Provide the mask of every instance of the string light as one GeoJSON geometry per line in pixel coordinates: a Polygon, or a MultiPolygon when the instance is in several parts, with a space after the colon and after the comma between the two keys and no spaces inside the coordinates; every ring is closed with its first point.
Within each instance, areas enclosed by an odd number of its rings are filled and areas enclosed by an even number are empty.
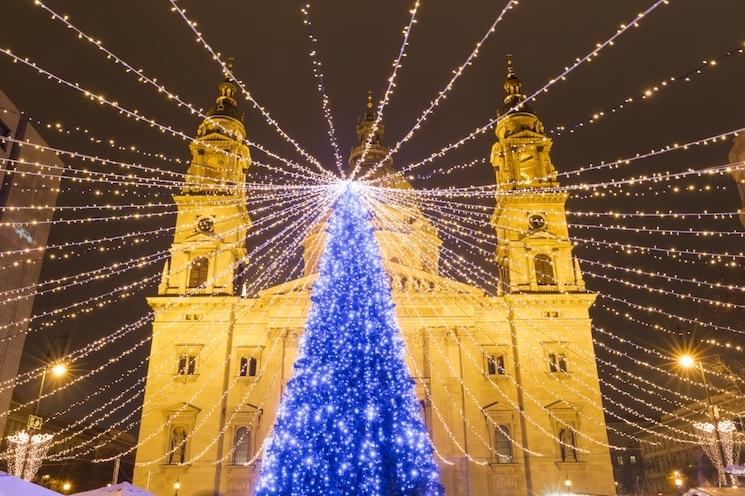
{"type": "Polygon", "coordinates": [[[649,86],[635,95],[631,95],[623,100],[623,102],[607,108],[603,110],[594,112],[591,117],[576,122],[572,124],[558,125],[547,132],[550,134],[560,135],[567,131],[573,133],[580,128],[586,127],[590,125],[598,122],[608,115],[617,113],[636,102],[647,101],[658,95],[665,90],[682,83],[691,82],[694,78],[703,76],[706,69],[713,69],[717,67],[719,63],[733,56],[745,53],[744,49],[738,46],[730,49],[715,57],[703,61],[694,68],[685,71],[675,76],[670,76],[663,79],[656,83],[649,86]]]}
{"type": "Polygon", "coordinates": [[[319,50],[318,40],[313,32],[310,11],[310,5],[309,3],[300,9],[303,16],[303,22],[307,29],[307,36],[311,46],[310,55],[313,74],[317,82],[316,87],[321,98],[322,110],[327,123],[328,129],[327,133],[333,152],[336,166],[341,176],[345,176],[342,160],[334,126],[332,114],[330,108],[330,100],[326,92],[324,81],[323,65],[318,54],[319,50]]]}
{"type": "MultiPolygon", "coordinates": [[[[35,4],[41,7],[52,15],[52,20],[60,20],[70,29],[78,33],[78,37],[87,41],[106,54],[108,60],[112,60],[118,65],[125,67],[125,72],[132,72],[138,76],[140,82],[145,82],[157,89],[159,93],[165,93],[168,99],[177,101],[179,106],[183,106],[189,109],[192,114],[196,114],[203,119],[208,119],[207,115],[168,90],[162,85],[158,84],[156,80],[147,76],[140,70],[133,67],[104,47],[101,41],[94,39],[69,22],[69,16],[61,16],[39,0],[35,0],[35,4]]],[[[254,107],[259,109],[267,121],[281,136],[295,147],[302,155],[319,168],[320,172],[329,178],[333,178],[321,165],[317,160],[308,154],[293,140],[289,137],[269,115],[248,93],[241,82],[235,78],[230,68],[218,58],[216,58],[221,64],[225,73],[244,91],[254,107]]],[[[268,155],[298,169],[305,171],[312,175],[316,175],[302,166],[282,158],[258,144],[246,142],[268,155]]],[[[227,130],[218,123],[218,125],[223,131],[227,130]]],[[[175,2],[171,1],[176,9],[175,2]]],[[[195,26],[190,23],[191,28],[195,26]]],[[[219,152],[225,152],[218,149],[219,152]]]]}
{"type": "MultiPolygon", "coordinates": [[[[353,166],[350,176],[353,180],[356,177],[359,167],[365,160],[376,135],[377,135],[382,121],[383,112],[391,97],[398,72],[402,65],[402,60],[406,55],[406,49],[408,45],[408,40],[414,25],[417,22],[416,17],[420,4],[420,0],[414,0],[413,7],[409,10],[410,16],[408,23],[402,31],[403,37],[402,43],[397,56],[393,63],[393,70],[391,75],[388,79],[388,84],[383,96],[378,105],[375,115],[375,119],[369,132],[366,134],[363,149],[361,154],[353,166]]],[[[371,102],[368,102],[368,107],[371,107],[371,102]]]]}
{"type": "MultiPolygon", "coordinates": [[[[565,80],[568,75],[581,65],[592,60],[604,48],[615,43],[616,39],[632,27],[638,27],[640,21],[660,6],[669,3],[669,0],[657,0],[646,9],[637,15],[634,20],[627,24],[622,24],[613,36],[601,43],[597,43],[594,49],[582,58],[577,58],[574,63],[566,67],[562,73],[552,79],[542,87],[524,99],[520,106],[533,101],[539,94],[548,92],[549,88],[559,81],[565,80]]],[[[403,174],[443,156],[449,151],[460,146],[485,132],[507,116],[510,112],[518,110],[519,105],[515,108],[511,108],[500,117],[491,119],[485,124],[478,128],[468,135],[432,154],[422,161],[404,166],[398,173],[403,174]]],[[[377,184],[386,180],[387,175],[377,179],[371,180],[370,183],[377,184]]]]}
{"type": "Polygon", "coordinates": [[[469,54],[464,63],[452,71],[453,75],[444,88],[439,91],[437,96],[430,102],[428,107],[424,111],[417,119],[415,123],[401,140],[398,141],[389,151],[384,158],[376,164],[365,174],[360,178],[364,180],[371,176],[380,166],[391,158],[400,148],[403,144],[411,139],[415,131],[419,129],[424,121],[433,113],[435,108],[439,106],[441,100],[447,98],[447,94],[454,88],[456,82],[464,72],[466,68],[472,65],[474,60],[478,57],[481,47],[496,30],[496,26],[501,22],[505,15],[519,3],[517,0],[509,0],[482,37],[476,44],[474,50],[469,54]]]}
{"type": "Polygon", "coordinates": [[[215,52],[213,48],[208,44],[201,33],[196,29],[197,23],[193,21],[186,16],[186,10],[178,7],[176,0],[169,0],[172,6],[172,11],[178,13],[179,15],[196,36],[196,41],[211,53],[213,59],[221,66],[223,73],[232,79],[238,86],[244,95],[247,101],[251,103],[253,107],[259,110],[268,124],[284,139],[294,147],[297,152],[317,168],[322,175],[328,180],[334,180],[333,175],[316,159],[307,152],[280,127],[276,120],[272,118],[268,112],[255,100],[240,79],[236,78],[231,69],[222,59],[219,53],[215,52]]]}
{"type": "Polygon", "coordinates": [[[48,448],[49,443],[53,436],[50,434],[37,434],[31,435],[25,431],[21,431],[7,437],[6,440],[9,446],[8,469],[11,474],[19,478],[29,481],[33,479],[41,465],[48,448]]]}

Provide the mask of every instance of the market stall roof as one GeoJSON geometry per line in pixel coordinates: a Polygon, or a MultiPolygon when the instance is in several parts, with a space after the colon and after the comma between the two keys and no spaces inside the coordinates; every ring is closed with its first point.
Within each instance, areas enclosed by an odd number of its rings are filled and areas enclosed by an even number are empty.
{"type": "Polygon", "coordinates": [[[683,496],[745,496],[745,488],[739,487],[698,487],[689,489],[683,496]]]}
{"type": "Polygon", "coordinates": [[[4,472],[0,471],[0,495],[27,496],[61,496],[60,493],[51,490],[22,479],[12,476],[4,472]]]}
{"type": "Polygon", "coordinates": [[[138,487],[134,486],[128,482],[124,482],[92,490],[76,493],[72,496],[154,496],[153,494],[138,487]]]}

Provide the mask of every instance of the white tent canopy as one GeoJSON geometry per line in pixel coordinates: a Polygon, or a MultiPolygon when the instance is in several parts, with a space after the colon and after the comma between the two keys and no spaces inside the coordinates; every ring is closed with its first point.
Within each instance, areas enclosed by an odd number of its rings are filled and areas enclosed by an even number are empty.
{"type": "Polygon", "coordinates": [[[137,487],[127,482],[123,482],[118,484],[108,486],[93,490],[76,493],[72,496],[153,496],[153,494],[137,487]]]}
{"type": "Polygon", "coordinates": [[[16,477],[0,471],[0,496],[61,496],[59,493],[16,477]]]}
{"type": "Polygon", "coordinates": [[[687,491],[683,496],[745,496],[745,488],[737,487],[699,487],[697,488],[693,488],[687,491]]]}

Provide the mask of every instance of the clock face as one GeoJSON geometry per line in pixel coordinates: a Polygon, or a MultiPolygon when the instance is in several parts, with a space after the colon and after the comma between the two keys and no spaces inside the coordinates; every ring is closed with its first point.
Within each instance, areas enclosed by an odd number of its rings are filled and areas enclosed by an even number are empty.
{"type": "Polygon", "coordinates": [[[534,214],[529,217],[528,221],[530,228],[534,230],[538,230],[544,228],[546,224],[545,218],[541,215],[538,214],[534,214]]]}
{"type": "Polygon", "coordinates": [[[214,222],[213,218],[209,217],[200,217],[197,222],[197,229],[202,232],[212,232],[214,228],[214,222]]]}

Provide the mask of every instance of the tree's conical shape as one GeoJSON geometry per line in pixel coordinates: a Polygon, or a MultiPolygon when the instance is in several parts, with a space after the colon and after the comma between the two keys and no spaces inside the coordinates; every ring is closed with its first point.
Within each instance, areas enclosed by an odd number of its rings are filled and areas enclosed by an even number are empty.
{"type": "Polygon", "coordinates": [[[369,214],[352,187],[347,186],[337,201],[327,227],[328,237],[317,280],[312,289],[312,306],[291,379],[283,396],[272,438],[263,459],[256,495],[346,495],[353,496],[394,495],[444,495],[429,436],[422,421],[413,381],[406,368],[403,356],[403,341],[396,322],[388,278],[383,269],[369,214]]]}

